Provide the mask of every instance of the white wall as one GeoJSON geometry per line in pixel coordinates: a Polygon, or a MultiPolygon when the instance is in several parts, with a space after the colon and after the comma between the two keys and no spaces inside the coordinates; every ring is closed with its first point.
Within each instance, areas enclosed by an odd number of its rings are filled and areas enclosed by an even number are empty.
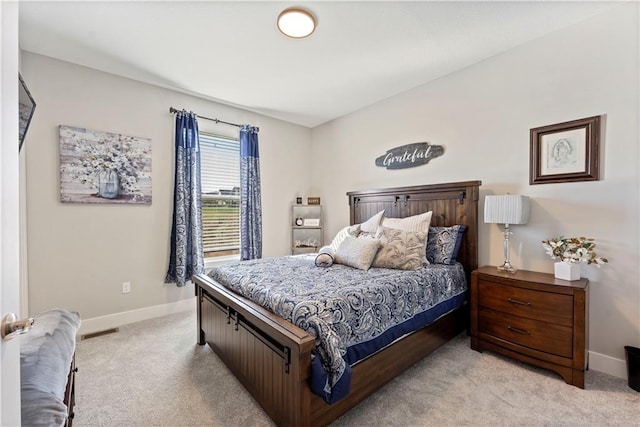
{"type": "MultiPolygon", "coordinates": [[[[609,257],[610,263],[599,270],[592,266],[583,267],[583,276],[590,278],[590,335],[591,367],[624,377],[624,345],[640,345],[639,226],[639,168],[638,3],[634,2],[616,8],[605,14],[494,57],[458,72],[313,129],[312,146],[314,191],[322,197],[326,210],[326,239],[330,239],[337,230],[349,222],[346,191],[478,179],[482,180],[480,211],[486,194],[520,193],[532,197],[531,222],[525,226],[514,226],[511,261],[519,268],[552,273],[554,263],[544,253],[539,241],[557,235],[573,236],[584,235],[597,239],[601,255],[609,257]],[[595,115],[603,115],[601,157],[602,171],[600,181],[529,186],[529,129],[595,115]],[[443,156],[417,168],[390,171],[374,166],[374,160],[390,148],[423,140],[446,147],[443,156]]],[[[481,223],[479,229],[479,264],[497,265],[503,261],[502,238],[499,226],[481,223]]]]}
{"type": "MultiPolygon", "coordinates": [[[[264,231],[263,236],[263,256],[289,254],[290,206],[296,195],[308,192],[310,179],[310,129],[248,112],[42,56],[24,52],[22,56],[22,73],[37,104],[26,142],[29,299],[30,312],[35,313],[54,307],[64,307],[79,311],[84,320],[126,312],[137,311],[163,314],[151,309],[166,304],[177,304],[194,296],[193,284],[182,288],[163,283],[167,268],[173,197],[173,154],[174,116],[168,112],[170,106],[192,110],[201,115],[237,123],[248,123],[259,127],[264,231]],[[68,125],[148,138],[152,141],[152,179],[153,201],[151,206],[125,205],[64,204],[59,201],[59,166],[58,125],[68,125]],[[121,294],[121,282],[131,281],[131,294],[121,294]]],[[[238,137],[238,128],[199,119],[200,129],[225,136],[238,137]]],[[[119,320],[136,320],[136,316],[124,316],[119,320]]]]}

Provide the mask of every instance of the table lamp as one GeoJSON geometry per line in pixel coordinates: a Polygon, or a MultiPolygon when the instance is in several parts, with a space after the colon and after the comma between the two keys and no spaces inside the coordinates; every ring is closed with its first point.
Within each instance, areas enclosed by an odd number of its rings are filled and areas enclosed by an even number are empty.
{"type": "Polygon", "coordinates": [[[504,237],[503,245],[505,261],[502,266],[498,266],[498,270],[514,273],[518,270],[511,265],[509,253],[509,237],[513,234],[510,230],[509,226],[515,224],[526,224],[529,219],[529,197],[520,195],[489,195],[485,196],[484,215],[484,223],[490,223],[505,224],[503,233],[504,237]]]}

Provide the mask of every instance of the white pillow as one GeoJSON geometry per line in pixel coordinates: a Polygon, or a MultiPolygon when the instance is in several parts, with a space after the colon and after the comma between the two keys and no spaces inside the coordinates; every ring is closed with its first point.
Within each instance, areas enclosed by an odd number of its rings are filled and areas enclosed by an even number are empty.
{"type": "Polygon", "coordinates": [[[338,248],[335,254],[335,258],[334,262],[363,270],[368,270],[380,247],[380,240],[369,236],[362,238],[358,238],[351,236],[347,236],[338,248]]]}
{"type": "Polygon", "coordinates": [[[432,211],[430,211],[425,213],[403,218],[391,218],[383,217],[381,224],[384,227],[397,229],[410,232],[421,232],[428,233],[432,215],[432,211]]]}
{"type": "Polygon", "coordinates": [[[375,233],[380,225],[384,213],[384,209],[371,217],[366,221],[360,224],[360,231],[366,233],[375,233]]]}
{"type": "Polygon", "coordinates": [[[348,236],[357,237],[360,231],[360,225],[349,226],[345,227],[338,232],[334,238],[329,246],[333,251],[335,253],[342,242],[348,236]]]}

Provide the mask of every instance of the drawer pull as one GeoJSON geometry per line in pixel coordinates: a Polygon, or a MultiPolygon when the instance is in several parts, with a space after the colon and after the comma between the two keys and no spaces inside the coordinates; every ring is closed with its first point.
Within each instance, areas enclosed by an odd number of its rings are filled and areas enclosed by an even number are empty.
{"type": "Polygon", "coordinates": [[[515,328],[511,326],[507,326],[507,330],[508,329],[513,332],[524,335],[530,335],[530,332],[528,331],[517,328],[515,328]]]}
{"type": "Polygon", "coordinates": [[[508,298],[508,302],[512,303],[513,304],[526,306],[530,306],[531,304],[532,303],[520,301],[512,299],[513,298],[508,298]]]}

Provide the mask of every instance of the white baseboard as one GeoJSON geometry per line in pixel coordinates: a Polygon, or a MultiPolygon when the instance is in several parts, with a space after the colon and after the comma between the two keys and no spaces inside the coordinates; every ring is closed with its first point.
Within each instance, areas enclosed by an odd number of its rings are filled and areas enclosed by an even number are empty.
{"type": "Polygon", "coordinates": [[[589,351],[589,369],[608,374],[623,379],[627,379],[626,360],[615,358],[602,354],[591,351],[589,351]]]}
{"type": "Polygon", "coordinates": [[[91,333],[102,331],[123,325],[175,313],[196,310],[196,298],[194,297],[172,303],[164,304],[128,311],[87,319],[82,319],[81,327],[78,332],[78,336],[91,333]]]}

